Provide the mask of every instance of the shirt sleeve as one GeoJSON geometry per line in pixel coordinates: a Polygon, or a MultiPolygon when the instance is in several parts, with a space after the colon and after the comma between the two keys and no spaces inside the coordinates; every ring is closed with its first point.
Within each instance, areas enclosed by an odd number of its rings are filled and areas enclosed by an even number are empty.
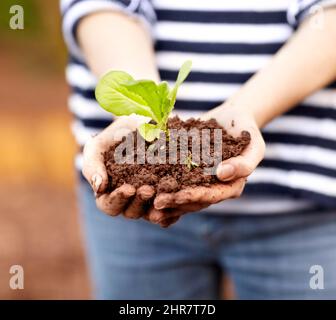
{"type": "Polygon", "coordinates": [[[135,19],[139,19],[151,33],[152,27],[156,20],[156,16],[150,0],[60,0],[60,6],[62,17],[62,30],[65,42],[71,55],[80,60],[84,60],[82,52],[76,37],[76,31],[79,21],[85,16],[95,12],[109,10],[122,12],[135,19]]]}
{"type": "Polygon", "coordinates": [[[308,16],[322,9],[322,10],[331,7],[336,7],[336,0],[291,0],[287,13],[287,18],[289,23],[293,28],[297,28],[304,19],[308,16]]]}

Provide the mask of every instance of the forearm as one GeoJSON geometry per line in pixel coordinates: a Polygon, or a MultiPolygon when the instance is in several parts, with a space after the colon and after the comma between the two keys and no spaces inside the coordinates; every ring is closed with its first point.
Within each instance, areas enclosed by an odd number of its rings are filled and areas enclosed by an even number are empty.
{"type": "Polygon", "coordinates": [[[107,12],[100,12],[92,14],[82,19],[78,27],[78,38],[86,60],[90,68],[98,78],[110,70],[122,70],[131,74],[134,78],[139,79],[144,78],[158,81],[159,77],[155,61],[155,57],[151,38],[147,29],[137,20],[129,17],[122,13],[111,11],[107,12]]]}
{"type": "Polygon", "coordinates": [[[277,116],[284,113],[289,110],[306,97],[327,84],[336,78],[336,10],[329,9],[324,14],[324,24],[323,28],[317,28],[312,25],[309,20],[313,18],[308,18],[290,40],[274,57],[266,67],[257,73],[234,95],[223,105],[209,112],[209,116],[214,116],[224,108],[231,105],[238,106],[247,112],[252,112],[259,127],[262,127],[277,116]]]}

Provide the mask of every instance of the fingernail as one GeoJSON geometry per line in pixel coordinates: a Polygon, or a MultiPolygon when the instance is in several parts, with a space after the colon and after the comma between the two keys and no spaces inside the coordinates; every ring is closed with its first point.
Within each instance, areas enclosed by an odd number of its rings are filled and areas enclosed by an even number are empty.
{"type": "Polygon", "coordinates": [[[223,164],[219,166],[217,170],[217,174],[220,179],[228,179],[232,177],[233,177],[234,173],[235,170],[233,165],[229,164],[223,164]]]}
{"type": "Polygon", "coordinates": [[[102,182],[102,178],[99,174],[95,174],[92,178],[92,185],[94,189],[95,192],[98,192],[100,186],[102,182]]]}
{"type": "Polygon", "coordinates": [[[154,208],[157,210],[161,210],[165,208],[165,206],[163,202],[157,201],[155,202],[154,200],[154,208]]]}

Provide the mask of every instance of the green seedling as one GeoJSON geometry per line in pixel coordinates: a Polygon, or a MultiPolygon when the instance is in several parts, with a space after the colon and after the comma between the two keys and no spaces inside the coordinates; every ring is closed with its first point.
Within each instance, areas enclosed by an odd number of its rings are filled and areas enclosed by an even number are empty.
{"type": "Polygon", "coordinates": [[[187,158],[186,156],[185,163],[189,170],[191,170],[199,166],[198,164],[192,161],[192,156],[190,152],[189,153],[187,158]]]}
{"type": "Polygon", "coordinates": [[[141,135],[146,141],[151,142],[159,138],[161,133],[164,132],[168,139],[169,135],[167,124],[169,116],[175,105],[177,92],[180,85],[184,82],[191,70],[191,61],[186,61],[182,66],[180,70],[174,87],[170,89],[166,80],[158,84],[150,80],[135,80],[128,73],[121,71],[112,71],[103,76],[100,80],[96,88],[95,93],[96,98],[101,107],[117,116],[135,114],[148,117],[152,120],[151,123],[143,123],[138,129],[141,135]]]}

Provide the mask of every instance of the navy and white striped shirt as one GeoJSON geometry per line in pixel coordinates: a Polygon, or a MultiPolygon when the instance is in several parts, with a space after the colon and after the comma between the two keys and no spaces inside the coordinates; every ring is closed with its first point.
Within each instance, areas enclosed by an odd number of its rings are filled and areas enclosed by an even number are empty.
{"type": "MultiPolygon", "coordinates": [[[[182,63],[186,60],[193,60],[193,70],[179,91],[175,111],[182,116],[194,116],[219,105],[240,88],[252,75],[263,67],[289,38],[303,19],[313,11],[336,5],[336,0],[146,0],[62,0],[61,4],[63,33],[70,53],[70,59],[66,72],[67,79],[72,89],[72,93],[69,99],[70,108],[74,115],[73,129],[77,142],[82,145],[93,135],[111,123],[111,115],[99,107],[94,97],[94,90],[97,80],[88,68],[76,38],[76,28],[80,19],[90,13],[103,10],[120,10],[146,24],[152,35],[156,53],[157,63],[162,80],[173,82],[182,63]]],[[[279,205],[274,211],[305,207],[313,203],[326,207],[336,207],[336,82],[308,97],[289,112],[275,119],[264,128],[263,135],[267,145],[265,159],[250,177],[244,195],[280,197],[282,202],[271,202],[279,205]]],[[[242,208],[247,205],[253,211],[252,203],[243,199],[237,204],[242,208]]],[[[241,211],[234,202],[227,205],[228,210],[241,211]]],[[[77,164],[80,168],[81,157],[77,157],[77,164]]]]}

